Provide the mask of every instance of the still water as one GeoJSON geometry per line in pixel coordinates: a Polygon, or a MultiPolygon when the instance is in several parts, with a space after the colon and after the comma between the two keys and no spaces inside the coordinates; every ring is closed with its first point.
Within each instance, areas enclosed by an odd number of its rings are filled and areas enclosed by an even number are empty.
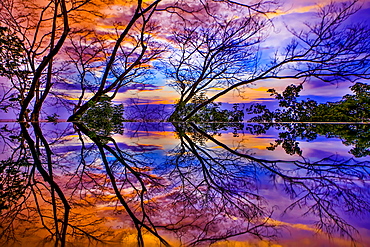
{"type": "Polygon", "coordinates": [[[0,246],[9,246],[301,246],[370,246],[370,189],[369,185],[370,169],[370,126],[365,124],[252,124],[246,123],[230,125],[216,124],[201,125],[174,123],[123,123],[110,133],[79,123],[29,123],[1,122],[0,127],[1,146],[0,187],[0,246]]]}

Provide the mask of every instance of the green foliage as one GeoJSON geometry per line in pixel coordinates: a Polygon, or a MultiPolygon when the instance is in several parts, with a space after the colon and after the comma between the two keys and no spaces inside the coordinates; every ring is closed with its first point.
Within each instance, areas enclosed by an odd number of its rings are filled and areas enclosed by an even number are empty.
{"type": "MultiPolygon", "coordinates": [[[[244,115],[243,111],[239,109],[239,105],[235,103],[232,110],[222,109],[221,108],[222,103],[217,103],[211,102],[213,103],[208,104],[200,109],[197,113],[192,116],[189,120],[196,123],[219,122],[239,122],[243,121],[243,117],[244,115]]],[[[192,101],[188,104],[178,103],[180,105],[178,115],[175,120],[179,120],[182,116],[186,116],[198,105],[208,100],[208,99],[204,92],[199,94],[193,97],[192,101]]]]}
{"type": "MultiPolygon", "coordinates": [[[[205,146],[207,141],[208,141],[208,137],[196,130],[195,130],[193,126],[187,122],[174,122],[173,124],[175,128],[175,132],[176,136],[180,139],[185,138],[190,138],[192,142],[196,143],[196,144],[201,146],[205,146]]],[[[210,136],[214,137],[215,136],[221,136],[223,131],[228,131],[233,130],[233,137],[237,137],[240,135],[238,134],[244,127],[243,123],[201,123],[196,126],[210,136]]]]}
{"type": "Polygon", "coordinates": [[[51,115],[47,116],[47,121],[50,122],[57,122],[57,121],[59,117],[59,115],[55,113],[54,113],[51,115]]]}
{"type": "Polygon", "coordinates": [[[122,123],[124,120],[123,116],[124,108],[122,104],[117,105],[113,105],[113,104],[108,96],[103,96],[101,100],[94,105],[92,105],[88,111],[81,118],[83,122],[85,122],[90,130],[95,131],[97,135],[108,136],[113,132],[118,133],[123,133],[123,128],[122,123]]]}
{"type": "Polygon", "coordinates": [[[329,138],[340,138],[343,144],[347,146],[352,146],[349,152],[356,157],[364,157],[370,155],[370,126],[367,124],[348,124],[344,125],[338,124],[328,125],[324,125],[320,124],[322,125],[317,125],[313,126],[313,130],[320,135],[324,135],[329,138]]]}
{"type": "Polygon", "coordinates": [[[21,65],[25,63],[24,58],[22,42],[14,33],[10,33],[9,29],[4,27],[0,27],[0,76],[4,76],[9,78],[16,75],[20,76],[22,74],[26,72],[20,69],[21,65]]]}
{"type": "MultiPolygon", "coordinates": [[[[199,124],[202,129],[206,132],[212,136],[217,135],[221,135],[220,131],[230,128],[234,128],[234,135],[236,136],[239,130],[243,129],[243,125],[242,123],[244,115],[243,111],[239,109],[239,104],[234,104],[232,110],[222,109],[221,108],[222,103],[215,103],[213,102],[203,107],[195,114],[188,120],[190,121],[199,124]]],[[[208,100],[208,99],[204,93],[199,94],[201,95],[196,95],[189,104],[182,104],[181,106],[179,102],[180,107],[175,107],[179,110],[175,120],[179,120],[182,119],[182,116],[186,116],[198,105],[208,100]]],[[[201,145],[205,143],[206,139],[204,136],[193,130],[191,126],[186,124],[180,124],[175,126],[181,125],[181,127],[177,127],[176,131],[179,137],[186,135],[189,135],[193,141],[201,145]]]]}
{"type": "Polygon", "coordinates": [[[27,185],[27,174],[21,170],[30,164],[25,160],[22,159],[17,161],[6,160],[0,161],[0,212],[3,210],[9,209],[12,205],[16,204],[19,199],[24,195],[27,185]]]}
{"type": "Polygon", "coordinates": [[[329,102],[322,104],[310,99],[298,101],[299,93],[302,89],[302,85],[297,86],[293,85],[288,86],[282,94],[277,93],[274,88],[267,91],[279,101],[279,110],[271,111],[264,105],[258,104],[254,104],[246,110],[248,114],[258,114],[250,120],[256,122],[355,122],[370,121],[370,85],[362,83],[357,83],[350,87],[354,94],[352,95],[345,95],[339,102],[329,102]]]}
{"type": "Polygon", "coordinates": [[[252,133],[257,135],[266,133],[272,127],[279,131],[278,138],[265,149],[274,150],[280,146],[284,149],[287,154],[293,155],[295,154],[302,155],[302,151],[299,146],[299,140],[312,141],[316,139],[319,135],[324,136],[327,138],[339,138],[344,145],[352,147],[349,152],[355,157],[364,157],[370,155],[370,126],[367,124],[339,124],[303,123],[268,123],[264,124],[256,124],[248,125],[246,129],[252,133]]]}
{"type": "MultiPolygon", "coordinates": [[[[270,111],[265,105],[255,104],[247,109],[247,114],[258,114],[250,120],[256,122],[293,122],[292,124],[275,124],[274,127],[280,129],[279,138],[266,149],[273,150],[280,145],[288,154],[302,154],[299,144],[298,139],[310,141],[316,139],[318,135],[323,135],[329,138],[340,138],[345,145],[354,147],[349,152],[356,157],[362,157],[370,154],[370,127],[366,124],[361,125],[351,124],[299,124],[294,122],[361,122],[370,120],[370,85],[362,83],[357,83],[350,87],[354,94],[346,94],[339,102],[329,102],[320,104],[315,101],[310,99],[298,101],[299,93],[302,89],[302,85],[297,86],[293,85],[288,86],[282,94],[277,93],[274,89],[267,90],[279,101],[280,110],[270,111]]],[[[264,133],[273,125],[267,124],[265,125],[257,125],[250,127],[250,132],[259,134],[264,133]]]]}
{"type": "MultiPolygon", "coordinates": [[[[24,83],[27,82],[28,77],[29,73],[25,67],[26,61],[22,42],[14,33],[10,32],[8,28],[0,26],[0,77],[6,77],[12,79],[17,78],[18,82],[24,83]]],[[[7,112],[11,108],[17,105],[21,101],[21,97],[19,92],[15,92],[10,88],[10,83],[3,88],[1,94],[3,94],[0,100],[0,110],[7,112]]],[[[17,85],[12,89],[16,88],[18,91],[26,86],[23,85],[17,85]]]]}

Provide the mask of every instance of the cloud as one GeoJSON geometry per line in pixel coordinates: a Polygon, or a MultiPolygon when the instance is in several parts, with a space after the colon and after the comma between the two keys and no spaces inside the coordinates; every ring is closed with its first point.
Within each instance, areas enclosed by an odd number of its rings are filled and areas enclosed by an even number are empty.
{"type": "Polygon", "coordinates": [[[145,83],[133,83],[126,86],[125,86],[119,89],[118,93],[123,93],[132,90],[136,90],[141,92],[146,91],[151,91],[162,90],[163,88],[163,86],[159,86],[151,84],[145,83]]]}
{"type": "Polygon", "coordinates": [[[144,98],[137,97],[133,97],[129,98],[125,98],[118,101],[124,103],[129,106],[133,106],[144,105],[142,106],[151,105],[155,105],[159,104],[159,105],[163,104],[167,105],[168,104],[172,105],[174,103],[164,99],[160,98],[156,99],[144,98]]]}
{"type": "Polygon", "coordinates": [[[120,142],[119,144],[118,142],[118,147],[122,150],[129,150],[135,152],[146,152],[158,150],[162,150],[164,148],[160,145],[142,144],[137,143],[136,145],[129,145],[125,143],[120,142]]]}
{"type": "Polygon", "coordinates": [[[303,96],[307,96],[312,95],[324,97],[341,97],[352,92],[349,88],[352,84],[351,82],[344,82],[333,84],[327,83],[317,80],[310,80],[304,84],[303,89],[300,95],[303,96]]]}

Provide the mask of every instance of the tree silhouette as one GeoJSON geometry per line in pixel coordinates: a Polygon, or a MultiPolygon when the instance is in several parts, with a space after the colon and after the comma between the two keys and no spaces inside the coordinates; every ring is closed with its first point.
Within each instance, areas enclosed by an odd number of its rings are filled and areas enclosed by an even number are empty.
{"type": "MultiPolygon", "coordinates": [[[[302,30],[289,29],[294,36],[291,42],[283,51],[279,52],[268,61],[260,60],[256,54],[260,52],[258,48],[261,43],[261,33],[267,25],[263,23],[257,31],[251,30],[245,31],[250,35],[243,41],[251,45],[244,45],[240,48],[238,42],[231,42],[231,51],[227,52],[222,59],[218,58],[216,63],[226,63],[234,61],[228,57],[233,56],[235,49],[241,49],[247,47],[252,57],[245,62],[232,65],[237,67],[236,71],[243,71],[244,75],[231,80],[224,78],[226,85],[217,82],[218,77],[206,77],[209,82],[205,86],[192,79],[183,82],[187,89],[180,94],[191,92],[190,96],[183,98],[186,104],[193,95],[193,93],[204,90],[208,87],[217,87],[221,86],[222,90],[197,106],[187,115],[182,117],[183,122],[189,119],[201,108],[229,92],[240,87],[266,80],[280,79],[299,79],[303,82],[312,78],[325,82],[354,81],[361,79],[369,79],[369,42],[365,41],[369,36],[370,29],[365,23],[346,25],[346,20],[358,11],[357,1],[339,4],[333,3],[319,9],[317,21],[306,23],[306,28],[302,30]]],[[[205,59],[213,56],[202,51],[202,46],[194,47],[194,52],[199,52],[199,57],[205,59]]],[[[203,64],[196,71],[202,71],[206,72],[211,63],[204,60],[203,64]]],[[[222,44],[214,50],[210,48],[213,52],[220,53],[228,50],[222,44]]],[[[206,39],[211,31],[202,32],[200,40],[206,39]]],[[[175,66],[180,72],[184,62],[178,62],[175,66]]],[[[193,69],[185,73],[190,77],[195,73],[193,69]]],[[[187,64],[196,64],[196,61],[188,61],[187,64]]],[[[194,43],[193,39],[188,35],[189,42],[194,43]]],[[[226,24],[223,31],[228,34],[226,24]]],[[[216,73],[217,76],[221,76],[225,73],[216,73]]],[[[253,27],[258,26],[253,20],[253,27]]],[[[184,55],[184,59],[192,59],[184,55]]],[[[220,70],[223,66],[215,66],[220,70]]],[[[175,80],[181,82],[181,77],[175,80]]],[[[222,32],[214,32],[221,35],[222,32]]],[[[228,70],[231,74],[233,69],[228,70]]],[[[229,34],[230,39],[233,34],[229,34]]],[[[180,96],[181,101],[184,96],[180,96]]]]}
{"type": "MultiPolygon", "coordinates": [[[[27,71],[23,70],[21,67],[25,62],[23,58],[23,49],[21,40],[15,34],[10,32],[8,28],[0,26],[0,62],[1,60],[0,69],[0,76],[8,78],[11,82],[16,90],[21,92],[25,90],[22,85],[18,85],[14,80],[15,77],[18,80],[24,80],[27,76],[27,71]]],[[[9,108],[16,107],[14,102],[20,100],[20,96],[10,87],[2,84],[2,96],[0,100],[0,106],[1,110],[7,112],[9,108]]]]}
{"type": "Polygon", "coordinates": [[[12,82],[12,93],[8,92],[4,99],[11,99],[20,104],[19,121],[27,120],[27,114],[31,114],[30,120],[37,121],[44,104],[62,103],[73,113],[68,117],[70,121],[79,120],[87,110],[108,96],[112,100],[120,91],[134,84],[142,83],[156,75],[160,71],[164,73],[170,85],[181,95],[169,120],[190,120],[198,111],[227,93],[261,81],[276,79],[299,79],[304,81],[314,77],[324,82],[353,81],[369,78],[369,27],[365,24],[347,24],[347,20],[357,12],[360,8],[357,0],[346,3],[332,3],[318,10],[317,18],[300,31],[288,28],[294,37],[284,50],[277,50],[272,57],[267,59],[261,48],[267,39],[269,31],[273,26],[274,20],[267,15],[277,10],[278,5],[270,1],[258,1],[249,5],[233,1],[201,1],[195,0],[187,3],[180,1],[165,2],[160,0],[127,2],[125,15],[113,11],[113,16],[107,16],[103,9],[104,3],[97,0],[65,0],[57,2],[32,3],[22,0],[4,0],[0,4],[2,33],[7,32],[11,38],[3,40],[2,60],[22,55],[22,72],[16,70],[9,74],[11,62],[1,69],[12,82]],[[198,104],[183,116],[185,107],[199,96],[216,87],[219,91],[198,104]],[[69,87],[77,91],[73,96],[59,92],[69,87]],[[104,24],[107,28],[96,28],[104,24]],[[221,14],[220,7],[225,10],[221,14]]]}
{"type": "Polygon", "coordinates": [[[358,82],[350,87],[354,94],[348,94],[342,97],[341,101],[335,102],[319,103],[311,99],[303,100],[298,99],[300,91],[304,88],[301,84],[297,86],[293,84],[289,86],[280,94],[274,89],[270,89],[267,91],[279,101],[279,108],[271,112],[265,105],[257,104],[252,104],[247,110],[247,114],[261,114],[251,118],[250,121],[257,122],[358,122],[369,121],[370,117],[369,112],[369,105],[370,86],[367,84],[358,82]]]}
{"type": "Polygon", "coordinates": [[[268,129],[273,127],[280,130],[279,137],[268,149],[272,150],[281,145],[288,154],[302,154],[297,138],[309,141],[315,140],[318,135],[323,135],[329,138],[341,138],[343,144],[354,147],[349,152],[356,157],[363,157],[369,155],[369,144],[368,140],[369,126],[366,124],[359,124],[370,119],[369,112],[369,93],[370,89],[369,85],[357,82],[350,87],[354,94],[348,94],[342,97],[341,101],[335,102],[319,103],[311,99],[303,100],[299,100],[299,92],[303,89],[302,85],[289,85],[281,94],[272,89],[267,90],[279,101],[279,109],[272,111],[268,109],[265,105],[257,104],[252,104],[247,110],[247,114],[257,114],[249,120],[255,122],[265,122],[266,124],[260,125],[252,125],[248,128],[253,133],[260,134],[265,133],[268,129]],[[339,124],[320,124],[320,122],[336,122],[339,124]],[[290,124],[278,123],[280,122],[293,122],[290,124]],[[272,122],[277,124],[267,124],[272,122]],[[306,122],[305,124],[296,122],[306,122]],[[346,124],[340,122],[350,122],[346,124]]]}
{"type": "Polygon", "coordinates": [[[123,104],[117,105],[113,105],[110,101],[108,96],[106,97],[102,97],[100,102],[98,102],[93,106],[83,115],[81,120],[87,124],[91,130],[94,130],[97,135],[104,135],[108,136],[112,133],[110,132],[123,133],[123,129],[122,122],[124,121],[123,116],[123,104]]]}

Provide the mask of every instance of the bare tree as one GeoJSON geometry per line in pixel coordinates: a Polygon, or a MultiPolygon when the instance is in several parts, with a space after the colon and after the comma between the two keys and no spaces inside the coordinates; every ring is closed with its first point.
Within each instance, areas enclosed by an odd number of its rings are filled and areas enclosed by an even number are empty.
{"type": "Polygon", "coordinates": [[[22,67],[23,75],[14,74],[12,78],[13,87],[17,90],[17,96],[20,106],[19,121],[27,120],[28,112],[31,112],[31,120],[38,121],[42,106],[51,91],[52,86],[57,80],[61,67],[58,58],[66,41],[71,28],[71,24],[76,24],[79,20],[82,12],[85,10],[84,15],[95,15],[94,7],[90,0],[72,0],[48,1],[41,3],[37,3],[20,0],[5,0],[0,3],[1,17],[0,25],[9,29],[20,41],[19,45],[22,47],[22,51],[24,58],[24,62],[22,67]],[[91,8],[87,12],[86,8],[91,8]],[[33,105],[31,109],[28,108],[33,105]]]}
{"type": "Polygon", "coordinates": [[[177,27],[172,36],[174,49],[173,54],[168,59],[167,68],[165,72],[170,81],[169,84],[178,92],[180,96],[173,114],[168,120],[182,120],[182,108],[194,98],[212,88],[227,88],[237,83],[240,83],[244,78],[256,73],[255,68],[259,58],[258,52],[260,43],[265,39],[267,30],[270,26],[270,22],[266,18],[254,15],[238,18],[232,15],[229,20],[218,18],[212,15],[206,15],[198,20],[190,20],[184,19],[176,23],[177,27]]]}
{"type": "Polygon", "coordinates": [[[267,61],[263,55],[262,46],[273,26],[274,20],[268,18],[267,13],[275,11],[278,6],[274,1],[258,1],[247,4],[235,1],[199,1],[185,2],[181,1],[165,2],[154,0],[149,2],[137,1],[128,3],[126,13],[120,16],[120,20],[114,18],[103,21],[110,26],[105,32],[95,26],[97,19],[105,16],[98,2],[93,0],[68,0],[52,1],[38,4],[20,0],[7,0],[0,2],[1,18],[0,23],[19,39],[25,59],[21,73],[12,75],[10,79],[17,94],[7,92],[5,98],[19,101],[20,108],[19,120],[26,120],[29,111],[33,120],[38,121],[42,107],[48,96],[55,97],[58,93],[58,84],[73,85],[80,91],[69,120],[79,120],[87,109],[107,96],[113,99],[122,88],[133,82],[140,83],[147,79],[153,68],[153,61],[167,57],[163,68],[170,85],[176,89],[180,96],[174,111],[168,120],[188,120],[201,108],[229,92],[260,81],[275,79],[299,79],[303,81],[316,78],[324,82],[335,82],[343,80],[355,81],[360,78],[369,79],[369,27],[365,24],[347,24],[347,20],[361,8],[357,0],[346,3],[332,3],[319,9],[316,22],[306,23],[306,27],[301,30],[295,30],[288,28],[294,37],[284,50],[278,51],[267,61]],[[194,98],[215,87],[220,91],[195,107],[183,116],[182,108],[194,98]],[[169,41],[170,45],[165,45],[161,39],[169,41]],[[168,18],[168,23],[159,18],[168,18]]]}
{"type": "Polygon", "coordinates": [[[241,18],[230,21],[230,27],[226,24],[216,24],[216,28],[211,25],[201,23],[195,28],[183,26],[181,34],[175,35],[175,40],[179,45],[178,51],[180,55],[169,61],[173,68],[170,72],[172,83],[180,94],[180,100],[170,120],[175,119],[185,121],[191,118],[201,108],[229,92],[250,84],[254,84],[264,80],[299,79],[303,82],[312,78],[325,82],[336,82],[345,80],[354,82],[359,79],[370,79],[369,66],[370,46],[368,40],[370,32],[369,26],[363,23],[347,24],[347,20],[357,12],[360,8],[358,1],[354,1],[347,3],[332,3],[319,9],[316,20],[306,24],[306,28],[301,30],[295,30],[288,28],[294,37],[289,45],[282,51],[278,51],[267,61],[260,58],[261,54],[260,46],[264,36],[264,31],[270,22],[262,21],[253,16],[246,19],[241,18]],[[181,116],[180,108],[192,98],[196,93],[204,91],[212,87],[221,87],[220,91],[196,107],[185,116],[181,116]]]}
{"type": "Polygon", "coordinates": [[[150,61],[158,58],[163,51],[162,46],[157,42],[153,41],[152,35],[156,28],[154,24],[151,20],[152,16],[155,11],[157,6],[160,1],[159,0],[149,3],[145,3],[138,1],[132,14],[129,19],[128,23],[116,23],[114,33],[110,35],[109,39],[115,42],[105,42],[99,36],[108,34],[100,33],[94,35],[92,41],[97,43],[101,50],[95,50],[87,49],[86,43],[84,43],[84,39],[75,39],[73,36],[71,40],[73,46],[68,51],[71,60],[77,67],[82,93],[76,106],[74,113],[69,118],[70,121],[79,119],[86,110],[101,99],[102,96],[111,93],[110,98],[113,99],[119,90],[139,77],[143,77],[142,80],[145,80],[145,72],[150,66],[150,61]],[[95,88],[92,88],[93,96],[84,100],[84,94],[88,78],[86,78],[86,73],[94,73],[102,74],[101,77],[93,74],[91,79],[95,79],[97,83],[94,83],[95,88]],[[96,54],[103,59],[97,62],[87,60],[89,58],[96,59],[96,54]],[[89,65],[97,66],[95,71],[90,70],[85,66],[89,65]]]}
{"type": "MultiPolygon", "coordinates": [[[[1,15],[1,25],[7,28],[11,34],[18,38],[25,60],[22,68],[23,72],[21,77],[15,74],[11,76],[12,85],[16,92],[14,99],[20,102],[19,121],[28,120],[28,113],[32,113],[30,119],[34,121],[38,120],[43,104],[48,102],[59,94],[60,89],[68,85],[73,85],[81,91],[69,120],[75,120],[80,119],[87,109],[98,102],[108,94],[113,99],[121,88],[132,82],[139,83],[146,80],[152,66],[151,62],[162,57],[165,51],[169,51],[167,46],[157,38],[163,38],[167,37],[168,25],[159,18],[186,15],[194,20],[199,12],[213,20],[217,17],[210,11],[218,6],[227,6],[230,11],[237,8],[246,9],[249,14],[266,14],[274,3],[270,1],[257,1],[250,4],[243,4],[233,1],[194,1],[190,2],[176,1],[161,2],[161,0],[128,2],[124,14],[118,14],[112,18],[105,18],[103,3],[96,0],[71,0],[49,1],[41,3],[32,3],[22,0],[5,0],[0,3],[1,15]],[[103,31],[97,27],[98,21],[110,27],[103,31]]],[[[227,32],[233,32],[236,39],[244,39],[239,28],[231,28],[232,24],[253,26],[252,19],[241,21],[235,20],[223,22],[218,20],[218,24],[211,27],[215,31],[223,29],[222,25],[227,25],[227,32]]],[[[228,43],[233,42],[226,38],[220,41],[199,41],[204,45],[212,47],[223,42],[228,43]]],[[[216,70],[210,73],[216,74],[221,72],[216,70]]],[[[230,66],[223,64],[223,70],[230,66]]],[[[186,45],[191,48],[191,41],[186,45]]],[[[212,68],[222,64],[214,64],[212,68]]]]}
{"type": "MultiPolygon", "coordinates": [[[[140,83],[145,81],[153,66],[152,62],[159,59],[162,60],[166,54],[173,52],[168,45],[158,39],[158,37],[167,39],[167,32],[170,27],[163,19],[170,19],[175,16],[186,21],[180,16],[185,15],[194,20],[198,18],[196,14],[202,12],[204,16],[214,19],[210,10],[214,6],[237,6],[237,4],[232,2],[218,3],[211,1],[192,1],[186,3],[182,1],[164,2],[157,0],[158,1],[146,2],[138,1],[132,6],[133,10],[127,17],[127,23],[114,23],[114,33],[109,34],[109,40],[115,40],[105,47],[101,44],[106,44],[100,36],[108,34],[101,32],[94,32],[94,38],[89,40],[97,40],[100,51],[89,51],[86,47],[86,42],[78,44],[77,43],[85,40],[86,35],[82,40],[75,37],[71,40],[73,47],[68,48],[71,60],[77,67],[82,93],[76,106],[73,114],[69,117],[69,121],[78,120],[86,111],[89,107],[99,101],[103,95],[109,94],[110,98],[113,99],[122,87],[129,85],[131,82],[140,83]],[[84,95],[88,79],[85,75],[88,71],[91,75],[91,78],[94,82],[95,88],[91,88],[93,96],[85,97],[84,95]],[[97,56],[103,59],[101,63],[87,61],[86,58],[97,56]],[[88,70],[86,62],[95,66],[95,74],[92,74],[92,70],[88,70]]],[[[251,12],[256,13],[268,11],[266,5],[272,5],[271,2],[264,2],[262,1],[252,5],[239,6],[239,8],[247,9],[251,12]]],[[[227,30],[236,33],[233,35],[241,40],[239,45],[242,45],[245,34],[241,34],[239,28],[231,28],[237,21],[229,21],[227,30]]],[[[239,25],[249,25],[252,29],[252,19],[243,21],[239,25]]],[[[216,41],[219,37],[213,37],[215,43],[230,42],[234,42],[225,37],[226,40],[216,41]]],[[[186,49],[191,47],[191,41],[182,48],[186,49]]],[[[230,66],[224,65],[223,70],[230,66]]],[[[220,65],[221,64],[213,64],[212,67],[220,65]]],[[[192,38],[199,39],[199,37],[190,37],[192,38]]],[[[218,44],[207,44],[213,46],[218,44]]],[[[187,103],[191,97],[186,99],[187,103]]],[[[194,96],[194,91],[190,93],[194,96]]],[[[205,42],[197,40],[196,42],[205,42]]],[[[239,57],[239,61],[243,60],[239,57]]]]}

